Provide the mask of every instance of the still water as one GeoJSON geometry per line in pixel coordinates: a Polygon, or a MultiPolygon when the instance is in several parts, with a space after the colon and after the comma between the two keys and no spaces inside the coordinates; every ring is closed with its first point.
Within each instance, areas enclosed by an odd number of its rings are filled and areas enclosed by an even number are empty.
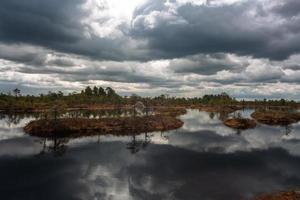
{"type": "MultiPolygon", "coordinates": [[[[12,116],[2,115],[0,119],[0,199],[44,200],[80,200],[103,200],[149,199],[154,200],[167,199],[226,200],[246,200],[262,193],[300,187],[300,124],[295,124],[290,127],[274,127],[259,124],[255,129],[243,131],[237,131],[224,126],[220,120],[223,116],[190,109],[187,114],[180,117],[185,123],[183,127],[177,130],[161,133],[160,132],[143,134],[136,136],[117,137],[113,136],[99,136],[74,139],[47,140],[33,137],[24,134],[22,128],[25,124],[40,116],[24,115],[18,115],[12,116]]],[[[245,110],[242,115],[249,116],[252,110],[245,110]]]]}

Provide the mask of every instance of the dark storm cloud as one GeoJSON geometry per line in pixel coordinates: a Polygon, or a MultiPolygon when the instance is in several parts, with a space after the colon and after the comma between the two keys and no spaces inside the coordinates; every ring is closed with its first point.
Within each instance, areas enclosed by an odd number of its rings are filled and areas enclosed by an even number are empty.
{"type": "Polygon", "coordinates": [[[98,80],[115,82],[126,83],[146,83],[155,86],[164,86],[168,87],[176,84],[174,87],[178,87],[180,83],[175,81],[171,79],[169,80],[144,73],[140,73],[133,70],[129,67],[125,65],[118,63],[112,63],[106,68],[102,68],[102,66],[107,64],[98,64],[90,65],[81,69],[72,69],[73,66],[76,65],[74,61],[64,58],[58,58],[48,62],[49,66],[29,66],[16,68],[15,71],[26,74],[47,74],[51,75],[55,74],[57,78],[58,76],[62,81],[77,82],[87,82],[91,80],[98,80]]]}
{"type": "Polygon", "coordinates": [[[145,75],[138,75],[133,73],[125,72],[96,72],[99,74],[92,74],[84,73],[80,74],[64,75],[63,80],[68,81],[78,81],[82,82],[92,80],[98,80],[114,82],[127,83],[144,83],[161,85],[166,84],[167,81],[158,77],[149,76],[145,75]]]}
{"type": "Polygon", "coordinates": [[[176,13],[169,11],[170,9],[164,1],[150,1],[135,12],[132,34],[138,38],[148,39],[149,47],[153,52],[156,57],[158,52],[164,58],[180,57],[198,53],[213,53],[220,52],[235,53],[241,55],[250,55],[256,57],[263,57],[277,60],[284,59],[300,50],[299,39],[299,19],[291,19],[282,23],[269,23],[266,18],[273,18],[274,14],[271,11],[264,7],[262,1],[257,1],[249,0],[231,4],[214,6],[187,4],[180,5],[176,10],[176,13]],[[151,11],[153,7],[157,8],[155,12],[151,11]]]}
{"type": "MultiPolygon", "coordinates": [[[[229,86],[236,86],[255,89],[251,84],[284,82],[291,84],[299,82],[299,59],[296,54],[300,52],[300,31],[299,2],[295,0],[280,1],[262,0],[245,0],[232,3],[219,3],[222,1],[212,1],[208,4],[199,4],[194,1],[167,0],[154,0],[145,2],[135,10],[132,18],[125,19],[110,15],[106,7],[102,7],[97,4],[105,1],[92,1],[87,5],[88,0],[55,0],[51,1],[31,0],[26,1],[12,0],[2,0],[0,4],[0,69],[1,91],[11,91],[12,87],[23,87],[25,91],[36,90],[40,87],[58,88],[68,90],[76,83],[82,87],[98,81],[111,82],[111,87],[122,87],[133,92],[151,89],[167,91],[175,95],[193,91],[197,95],[201,95],[198,88],[219,88],[219,92],[229,86]],[[106,62],[117,61],[113,64],[106,62]],[[292,69],[296,73],[289,73],[292,69]],[[131,84],[126,88],[127,83],[131,84]],[[132,83],[137,83],[134,87],[132,83]]],[[[296,92],[297,88],[293,86],[294,90],[289,93],[296,92]]]]}
{"type": "Polygon", "coordinates": [[[36,66],[40,66],[45,64],[46,58],[46,52],[42,48],[38,48],[33,46],[25,45],[9,45],[1,44],[0,42],[0,58],[7,60],[13,61],[18,63],[22,63],[36,66]]]}
{"type": "Polygon", "coordinates": [[[292,73],[287,76],[284,76],[281,81],[284,82],[298,84],[300,83],[300,70],[293,70],[292,73]]]}
{"type": "MultiPolygon", "coordinates": [[[[131,27],[123,23],[116,27],[123,35],[118,38],[108,37],[100,37],[92,31],[90,26],[82,23],[83,19],[89,15],[91,11],[83,8],[85,0],[57,0],[49,1],[29,0],[25,2],[16,0],[2,0],[0,8],[0,41],[7,43],[26,43],[41,46],[59,51],[68,52],[87,56],[102,60],[146,60],[168,58],[173,58],[202,53],[212,53],[221,52],[275,59],[283,59],[300,51],[299,39],[300,33],[299,18],[290,18],[282,23],[272,23],[264,19],[280,15],[283,21],[286,17],[298,15],[299,3],[295,0],[291,0],[283,2],[276,1],[276,5],[269,9],[264,7],[262,1],[250,0],[229,4],[223,4],[215,6],[197,5],[190,3],[180,3],[174,0],[168,3],[176,7],[174,12],[167,6],[166,1],[149,1],[137,9],[134,14],[131,27]],[[141,39],[146,45],[128,47],[131,38],[136,42],[141,39]]],[[[109,16],[97,21],[108,20],[109,16]]]]}
{"type": "Polygon", "coordinates": [[[52,60],[48,62],[49,65],[53,65],[63,67],[73,66],[76,64],[71,60],[63,58],[58,58],[53,60],[52,60]]]}
{"type": "Polygon", "coordinates": [[[285,17],[292,17],[296,16],[300,14],[300,1],[298,0],[287,0],[280,2],[279,5],[275,6],[274,11],[281,15],[285,17]]]}
{"type": "Polygon", "coordinates": [[[180,73],[192,73],[204,75],[210,75],[214,74],[219,71],[226,70],[235,71],[242,70],[243,66],[247,63],[239,63],[234,61],[230,59],[228,55],[222,54],[217,54],[205,55],[201,54],[199,55],[193,56],[185,58],[172,60],[170,63],[170,68],[175,71],[173,72],[180,73]]]}
{"type": "Polygon", "coordinates": [[[16,0],[2,0],[0,6],[0,41],[7,44],[24,43],[41,46],[59,51],[79,54],[101,59],[110,59],[117,60],[124,59],[124,54],[120,48],[123,44],[123,39],[100,38],[90,33],[90,28],[82,23],[84,17],[88,16],[90,11],[82,8],[86,0],[55,0],[51,1],[29,0],[25,2],[16,0]]]}
{"type": "Polygon", "coordinates": [[[286,64],[288,65],[284,65],[284,69],[298,70],[300,70],[300,64],[286,64]]]}
{"type": "Polygon", "coordinates": [[[11,42],[25,42],[39,44],[47,46],[57,43],[70,43],[77,42],[82,37],[78,20],[84,14],[79,6],[85,1],[83,0],[54,0],[50,1],[30,0],[26,1],[10,0],[2,0],[0,8],[0,36],[2,41],[11,42]]]}

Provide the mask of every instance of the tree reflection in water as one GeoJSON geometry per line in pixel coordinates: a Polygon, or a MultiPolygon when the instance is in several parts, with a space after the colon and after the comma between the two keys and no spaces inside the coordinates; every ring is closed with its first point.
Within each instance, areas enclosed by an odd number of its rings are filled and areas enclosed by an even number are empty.
{"type": "Polygon", "coordinates": [[[230,113],[226,112],[220,112],[218,117],[219,119],[219,120],[223,121],[227,119],[228,119],[230,113]]]}
{"type": "Polygon", "coordinates": [[[128,143],[126,148],[129,150],[130,150],[131,153],[134,154],[138,152],[139,152],[141,144],[140,142],[136,140],[136,135],[133,135],[132,138],[131,142],[128,143]]]}
{"type": "Polygon", "coordinates": [[[283,132],[285,136],[289,136],[292,132],[293,128],[291,124],[286,124],[288,125],[283,126],[283,132]]]}
{"type": "MultiPolygon", "coordinates": [[[[133,133],[131,141],[128,143],[126,148],[133,154],[134,154],[140,151],[141,148],[144,149],[147,147],[151,140],[150,136],[148,134],[146,131],[144,134],[144,141],[140,141],[136,139],[136,133],[133,133]]],[[[146,114],[147,117],[149,113],[149,107],[144,105],[142,102],[139,101],[135,103],[132,108],[134,119],[137,115],[141,115],[146,114]]],[[[145,126],[148,131],[148,124],[148,123],[146,123],[145,126]]]]}
{"type": "Polygon", "coordinates": [[[39,141],[42,145],[42,148],[38,155],[37,154],[38,157],[44,155],[46,153],[46,149],[47,145],[46,144],[47,142],[47,138],[45,138],[39,141]]]}
{"type": "Polygon", "coordinates": [[[43,138],[40,142],[42,143],[42,148],[38,155],[36,156],[42,156],[46,154],[48,152],[53,153],[53,155],[59,157],[59,156],[63,156],[67,149],[67,144],[69,141],[69,139],[67,138],[60,138],[54,137],[56,138],[50,138],[52,139],[47,138],[43,138]],[[49,144],[47,143],[49,140],[49,144]]]}
{"type": "Polygon", "coordinates": [[[210,119],[214,119],[215,115],[215,113],[214,112],[210,112],[209,115],[210,119]]]}
{"type": "MultiPolygon", "coordinates": [[[[113,110],[108,110],[92,111],[88,110],[82,111],[74,111],[63,114],[69,117],[76,117],[81,116],[87,118],[100,118],[104,116],[116,116],[120,117],[122,115],[130,115],[134,117],[140,115],[144,115],[148,116],[151,112],[151,110],[148,106],[144,106],[142,102],[137,102],[132,109],[126,110],[119,109],[113,110]],[[81,115],[77,113],[82,113],[81,115]]],[[[66,152],[67,146],[69,139],[65,138],[54,138],[50,139],[52,146],[47,146],[47,139],[43,140],[43,147],[39,155],[43,155],[48,151],[53,152],[57,156],[62,156],[66,152]]],[[[126,149],[130,150],[131,153],[134,154],[138,152],[142,149],[146,149],[149,144],[150,144],[152,135],[149,135],[148,131],[144,133],[144,140],[138,140],[137,137],[138,134],[133,130],[132,136],[131,136],[131,141],[126,145],[126,149]]],[[[100,143],[100,134],[97,137],[97,142],[100,143]]],[[[167,139],[166,136],[163,136],[163,133],[161,133],[161,137],[167,139]]],[[[148,125],[147,122],[145,125],[147,131],[148,130],[148,125]]]]}
{"type": "MultiPolygon", "coordinates": [[[[73,139],[71,138],[61,138],[56,137],[52,138],[43,138],[37,141],[41,144],[42,147],[40,151],[37,155],[38,157],[44,155],[48,153],[52,153],[55,156],[63,156],[66,152],[68,148],[68,143],[73,139]]],[[[151,142],[151,137],[153,137],[154,136],[146,132],[142,140],[137,139],[138,135],[135,134],[127,137],[131,137],[131,141],[130,142],[126,144],[126,149],[131,150],[129,151],[133,154],[137,153],[142,149],[146,149],[147,147],[151,142]]],[[[101,135],[97,135],[96,137],[95,135],[96,142],[101,145],[101,135]]],[[[163,136],[163,134],[160,136],[165,139],[166,139],[167,136],[163,136]]]]}
{"type": "MultiPolygon", "coordinates": [[[[216,200],[233,199],[245,199],[261,193],[295,187],[299,186],[300,181],[299,170],[300,165],[299,154],[299,124],[280,126],[258,125],[254,130],[236,131],[226,129],[222,122],[218,120],[218,112],[211,115],[194,111],[191,116],[184,118],[186,126],[176,131],[168,132],[145,133],[126,136],[97,135],[93,137],[75,139],[77,140],[56,138],[38,139],[39,144],[35,145],[35,138],[24,136],[3,141],[2,145],[1,168],[2,185],[1,194],[2,199],[109,199],[107,197],[124,200],[127,196],[112,196],[112,194],[123,195],[122,191],[128,192],[128,199],[212,199],[216,200]],[[30,155],[35,154],[40,150],[39,159],[30,155]],[[237,136],[236,132],[242,135],[237,136]]],[[[15,116],[2,116],[4,126],[7,118],[13,123],[15,116]]]]}
{"type": "Polygon", "coordinates": [[[241,135],[242,133],[242,129],[238,129],[236,130],[237,132],[236,133],[237,135],[241,135]]]}
{"type": "Polygon", "coordinates": [[[144,136],[144,142],[142,144],[143,149],[147,149],[146,148],[151,141],[151,135],[148,135],[147,131],[144,136]]]}
{"type": "Polygon", "coordinates": [[[227,112],[221,111],[223,112],[209,112],[209,115],[208,115],[210,119],[214,119],[216,116],[219,120],[223,121],[227,119],[228,119],[228,118],[230,114],[231,113],[227,112]]]}
{"type": "Polygon", "coordinates": [[[169,140],[169,136],[165,136],[164,133],[166,133],[162,131],[161,134],[161,139],[166,140],[166,141],[169,140]]]}
{"type": "Polygon", "coordinates": [[[33,118],[37,119],[40,118],[41,114],[35,113],[36,114],[22,113],[1,113],[0,111],[0,120],[3,120],[8,127],[11,127],[12,125],[16,125],[20,124],[21,120],[28,118],[33,118]]]}
{"type": "Polygon", "coordinates": [[[137,140],[137,135],[133,135],[131,136],[132,138],[130,142],[128,143],[127,144],[126,148],[133,154],[138,153],[142,148],[144,151],[151,142],[151,136],[153,135],[149,135],[146,131],[146,133],[144,133],[144,140],[137,140]]]}

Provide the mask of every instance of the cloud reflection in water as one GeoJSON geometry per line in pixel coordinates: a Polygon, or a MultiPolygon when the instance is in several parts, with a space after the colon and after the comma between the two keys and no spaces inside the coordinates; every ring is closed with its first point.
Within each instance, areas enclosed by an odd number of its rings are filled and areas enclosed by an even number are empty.
{"type": "MultiPolygon", "coordinates": [[[[287,136],[282,132],[282,128],[259,125],[257,129],[243,131],[240,135],[236,135],[234,130],[224,127],[221,122],[216,119],[211,120],[208,114],[196,111],[190,111],[187,116],[181,118],[186,122],[184,128],[166,133],[153,133],[150,144],[145,148],[141,148],[137,153],[133,154],[126,147],[132,137],[119,137],[107,136],[84,138],[68,142],[66,152],[59,158],[47,152],[42,156],[36,156],[42,150],[43,144],[28,136],[17,137],[0,141],[0,188],[1,198],[6,199],[105,199],[195,199],[211,200],[238,199],[249,199],[258,194],[300,186],[299,126],[295,125],[291,134],[287,136]]],[[[137,142],[143,142],[144,134],[136,137],[137,142]]],[[[47,145],[53,145],[48,140],[47,145]]]]}

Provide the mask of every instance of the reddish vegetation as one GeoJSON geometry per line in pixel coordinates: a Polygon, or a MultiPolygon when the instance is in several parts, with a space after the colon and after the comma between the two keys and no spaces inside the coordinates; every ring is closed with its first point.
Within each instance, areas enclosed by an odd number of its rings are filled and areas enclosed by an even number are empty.
{"type": "Polygon", "coordinates": [[[91,135],[107,134],[126,135],[136,134],[146,132],[161,131],[165,131],[179,128],[183,125],[182,121],[173,117],[162,115],[154,115],[156,116],[140,117],[109,118],[95,119],[73,118],[68,118],[53,120],[41,120],[33,121],[24,127],[25,132],[29,134],[34,136],[45,137],[50,137],[54,136],[61,137],[77,137],[91,135]]]}
{"type": "Polygon", "coordinates": [[[250,116],[259,122],[264,124],[273,125],[286,125],[298,122],[299,120],[300,122],[300,113],[294,112],[275,111],[257,111],[253,113],[250,116]]]}
{"type": "Polygon", "coordinates": [[[182,115],[187,113],[186,109],[183,107],[154,107],[154,112],[157,114],[161,115],[174,116],[174,117],[177,116],[182,115]]]}
{"type": "Polygon", "coordinates": [[[277,194],[274,194],[264,195],[255,199],[256,200],[300,200],[300,192],[298,191],[290,191],[286,192],[281,192],[277,194]]]}
{"type": "Polygon", "coordinates": [[[222,112],[231,113],[241,109],[243,108],[239,106],[202,106],[198,109],[201,111],[210,112],[222,112]]]}
{"type": "Polygon", "coordinates": [[[255,128],[256,126],[256,122],[254,120],[248,119],[235,118],[231,119],[228,119],[224,121],[224,124],[229,127],[237,129],[246,129],[255,128]]]}

